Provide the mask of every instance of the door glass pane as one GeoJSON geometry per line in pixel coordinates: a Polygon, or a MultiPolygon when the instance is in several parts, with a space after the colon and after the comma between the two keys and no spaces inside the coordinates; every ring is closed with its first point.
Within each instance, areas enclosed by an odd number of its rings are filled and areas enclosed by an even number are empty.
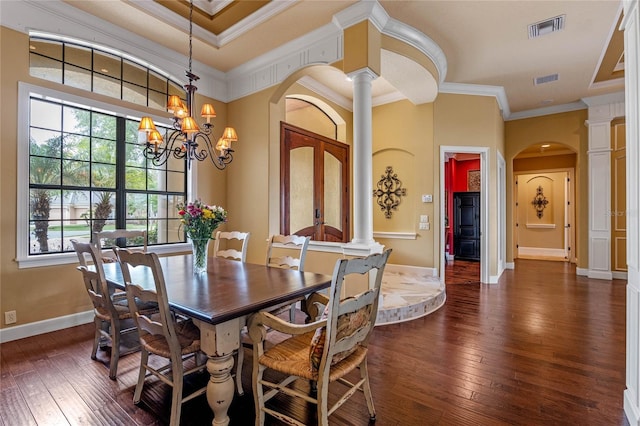
{"type": "Polygon", "coordinates": [[[341,180],[342,166],[340,162],[336,157],[325,151],[324,154],[324,221],[326,226],[330,226],[342,231],[342,215],[341,208],[342,190],[343,184],[341,180]]]}
{"type": "Polygon", "coordinates": [[[290,233],[293,234],[300,230],[313,225],[313,197],[314,191],[313,184],[314,180],[313,159],[314,148],[310,147],[303,147],[290,150],[290,233]]]}

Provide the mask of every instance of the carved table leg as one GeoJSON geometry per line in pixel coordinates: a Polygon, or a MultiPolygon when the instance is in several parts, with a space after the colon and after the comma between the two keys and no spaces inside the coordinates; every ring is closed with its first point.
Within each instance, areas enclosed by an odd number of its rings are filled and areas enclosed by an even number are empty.
{"type": "Polygon", "coordinates": [[[214,413],[214,418],[212,424],[215,426],[227,426],[230,420],[227,414],[228,409],[233,399],[235,388],[234,382],[230,374],[234,363],[232,355],[226,355],[221,357],[209,357],[207,364],[207,369],[211,376],[207,386],[207,391],[206,393],[208,402],[214,413]]]}
{"type": "Polygon", "coordinates": [[[207,400],[214,414],[213,426],[227,426],[230,421],[227,412],[234,396],[235,386],[231,374],[234,363],[233,354],[239,347],[240,322],[245,318],[236,318],[223,323],[214,325],[197,320],[201,336],[201,349],[208,355],[207,370],[211,376],[207,386],[207,400]]]}

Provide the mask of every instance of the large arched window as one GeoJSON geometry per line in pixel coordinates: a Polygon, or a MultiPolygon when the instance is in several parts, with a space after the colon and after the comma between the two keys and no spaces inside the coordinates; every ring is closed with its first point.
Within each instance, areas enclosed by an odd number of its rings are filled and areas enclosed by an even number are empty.
{"type": "Polygon", "coordinates": [[[176,205],[187,199],[188,172],[184,161],[172,160],[161,166],[155,166],[143,156],[138,131],[140,115],[138,105],[157,109],[156,125],[169,127],[168,119],[162,117],[168,94],[185,95],[179,85],[160,72],[132,58],[96,47],[62,40],[30,37],[30,72],[32,76],[60,83],[64,86],[57,90],[21,83],[19,87],[19,105],[18,230],[17,259],[22,267],[59,263],[74,259],[70,239],[89,241],[93,232],[112,229],[143,229],[147,231],[148,245],[157,251],[170,251],[187,240],[181,230],[176,205]],[[131,108],[99,101],[89,91],[131,102],[131,108]],[[64,85],[87,90],[87,96],[79,96],[66,91],[64,85]]]}

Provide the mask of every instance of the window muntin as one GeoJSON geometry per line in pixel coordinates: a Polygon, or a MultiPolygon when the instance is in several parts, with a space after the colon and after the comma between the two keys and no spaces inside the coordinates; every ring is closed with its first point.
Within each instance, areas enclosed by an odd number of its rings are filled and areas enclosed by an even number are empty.
{"type": "Polygon", "coordinates": [[[40,78],[149,107],[164,110],[167,97],[174,94],[184,97],[184,91],[179,83],[139,62],[99,48],[69,41],[58,40],[41,36],[31,36],[30,41],[30,75],[40,78]]]}
{"type": "Polygon", "coordinates": [[[186,200],[187,186],[187,175],[184,162],[157,167],[143,158],[136,146],[138,120],[93,110],[88,107],[68,104],[31,95],[29,99],[29,163],[29,224],[22,232],[28,233],[28,254],[33,255],[69,252],[73,250],[69,239],[89,240],[92,232],[114,228],[147,229],[149,245],[184,242],[184,233],[179,232],[179,220],[175,205],[186,200]]]}

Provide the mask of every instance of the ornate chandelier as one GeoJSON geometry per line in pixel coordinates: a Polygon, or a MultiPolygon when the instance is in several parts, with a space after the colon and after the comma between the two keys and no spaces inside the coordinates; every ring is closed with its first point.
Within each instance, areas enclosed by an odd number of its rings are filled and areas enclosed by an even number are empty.
{"type": "Polygon", "coordinates": [[[197,88],[193,83],[200,78],[192,72],[193,4],[192,0],[190,4],[189,25],[189,69],[185,72],[189,82],[184,87],[186,91],[186,105],[178,95],[170,95],[167,104],[167,111],[173,114],[173,131],[168,135],[165,143],[161,134],[156,128],[151,117],[142,117],[138,131],[146,133],[146,140],[143,154],[157,166],[165,164],[171,155],[177,159],[185,159],[189,170],[193,160],[202,161],[208,158],[220,170],[224,169],[233,159],[231,143],[237,141],[237,133],[233,127],[226,127],[215,145],[212,142],[212,131],[213,125],[210,121],[216,114],[212,104],[203,104],[201,111],[201,117],[206,119],[202,130],[198,125],[193,117],[193,105],[197,88]]]}

